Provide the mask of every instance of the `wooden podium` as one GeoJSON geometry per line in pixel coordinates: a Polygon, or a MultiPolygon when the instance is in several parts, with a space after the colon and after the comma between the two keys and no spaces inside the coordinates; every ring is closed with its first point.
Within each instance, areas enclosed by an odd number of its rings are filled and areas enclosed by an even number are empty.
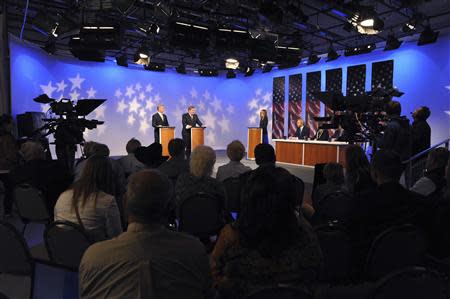
{"type": "Polygon", "coordinates": [[[254,159],[254,150],[257,145],[262,143],[263,141],[262,129],[258,127],[248,127],[248,136],[247,155],[247,159],[254,159]]]}
{"type": "Polygon", "coordinates": [[[165,156],[169,156],[168,145],[171,140],[175,138],[175,127],[159,127],[160,144],[162,145],[163,150],[162,155],[165,156]]]}
{"type": "Polygon", "coordinates": [[[191,130],[191,151],[193,151],[197,146],[205,144],[204,143],[204,133],[205,127],[193,127],[189,130],[191,130]]]}

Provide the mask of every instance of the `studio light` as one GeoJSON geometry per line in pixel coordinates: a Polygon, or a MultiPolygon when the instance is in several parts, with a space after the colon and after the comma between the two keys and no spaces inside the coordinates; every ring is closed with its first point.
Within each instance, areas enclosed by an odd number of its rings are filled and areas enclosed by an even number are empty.
{"type": "Polygon", "coordinates": [[[351,56],[368,53],[372,52],[376,47],[375,44],[367,44],[369,45],[359,46],[355,47],[347,48],[344,53],[345,56],[351,56]]]}
{"type": "Polygon", "coordinates": [[[416,30],[418,25],[420,24],[423,19],[423,16],[420,14],[414,14],[408,21],[408,22],[403,25],[402,30],[405,33],[410,33],[416,30]]]}
{"type": "Polygon", "coordinates": [[[198,69],[198,72],[200,76],[207,77],[214,77],[218,76],[218,72],[217,69],[198,69]]]}
{"type": "Polygon", "coordinates": [[[45,51],[50,55],[54,55],[56,51],[56,42],[54,38],[50,37],[46,42],[43,48],[44,52],[45,51]]]}
{"type": "Polygon", "coordinates": [[[128,62],[127,55],[125,54],[123,55],[117,56],[116,59],[116,63],[118,66],[127,67],[128,67],[128,62]]]}
{"type": "Polygon", "coordinates": [[[134,62],[137,64],[144,65],[148,65],[150,61],[149,54],[150,53],[148,49],[144,46],[142,46],[142,47],[138,49],[134,56],[134,62]]]}
{"type": "Polygon", "coordinates": [[[255,70],[254,68],[248,67],[247,68],[245,71],[245,75],[243,76],[248,77],[252,76],[255,70]]]}
{"type": "Polygon", "coordinates": [[[176,72],[182,74],[186,74],[187,72],[184,64],[183,63],[181,64],[180,65],[176,67],[176,72]]]}
{"type": "Polygon", "coordinates": [[[233,58],[229,58],[227,59],[226,59],[225,63],[226,69],[230,69],[234,70],[238,68],[239,66],[239,61],[237,59],[233,58]]]}
{"type": "Polygon", "coordinates": [[[263,66],[262,71],[263,73],[267,73],[271,71],[273,68],[273,64],[268,62],[263,66]]]}
{"type": "Polygon", "coordinates": [[[138,29],[142,32],[146,34],[159,34],[160,30],[160,28],[157,24],[153,23],[149,24],[140,25],[138,29]]]}
{"type": "Polygon", "coordinates": [[[227,79],[231,79],[236,78],[236,72],[235,74],[234,70],[229,69],[227,72],[226,77],[227,79]]]}
{"type": "Polygon", "coordinates": [[[166,71],[165,70],[165,64],[163,63],[159,63],[151,62],[148,65],[144,65],[144,69],[151,71],[162,72],[166,71]]]}
{"type": "Polygon", "coordinates": [[[308,65],[309,65],[315,64],[320,61],[321,58],[318,56],[314,54],[311,54],[308,59],[308,65]]]}
{"type": "MultiPolygon", "coordinates": [[[[377,34],[384,28],[384,23],[372,7],[358,5],[355,9],[354,13],[349,20],[349,21],[354,28],[356,28],[359,33],[362,34],[372,35],[377,34]]],[[[349,28],[347,31],[351,31],[349,28]]]]}
{"type": "Polygon", "coordinates": [[[398,39],[392,34],[390,34],[387,38],[385,46],[384,51],[394,50],[399,48],[403,42],[398,39]]]}
{"type": "Polygon", "coordinates": [[[328,51],[327,56],[326,62],[332,61],[338,59],[340,56],[341,55],[337,53],[332,46],[331,46],[328,51]]]}
{"type": "Polygon", "coordinates": [[[438,31],[433,31],[429,25],[425,27],[425,29],[420,35],[417,45],[421,46],[423,45],[430,44],[436,42],[440,32],[438,31]]]}

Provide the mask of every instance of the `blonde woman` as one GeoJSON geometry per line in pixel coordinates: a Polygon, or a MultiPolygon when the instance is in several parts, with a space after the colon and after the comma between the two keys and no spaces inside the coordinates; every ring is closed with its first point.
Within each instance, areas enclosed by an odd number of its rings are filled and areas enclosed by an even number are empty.
{"type": "Polygon", "coordinates": [[[259,126],[263,131],[263,142],[264,144],[268,144],[269,143],[268,136],[268,131],[267,129],[268,125],[268,121],[267,110],[265,109],[261,109],[260,112],[260,122],[259,126]]]}

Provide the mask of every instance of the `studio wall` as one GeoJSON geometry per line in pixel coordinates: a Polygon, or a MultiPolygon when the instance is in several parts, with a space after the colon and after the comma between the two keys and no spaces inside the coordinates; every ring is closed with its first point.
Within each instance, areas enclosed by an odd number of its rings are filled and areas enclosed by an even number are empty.
{"type": "MultiPolygon", "coordinates": [[[[301,65],[296,68],[264,74],[256,73],[250,78],[225,79],[224,76],[214,78],[204,78],[197,75],[181,75],[169,70],[163,73],[150,72],[137,67],[124,68],[116,66],[113,61],[103,63],[83,62],[70,58],[63,58],[48,55],[40,49],[11,38],[10,42],[11,56],[11,72],[12,110],[14,115],[28,111],[46,111],[48,107],[32,102],[33,97],[46,92],[50,97],[58,99],[62,97],[71,99],[92,98],[104,98],[108,100],[89,117],[106,121],[105,125],[86,133],[85,139],[103,142],[109,145],[113,155],[124,154],[126,141],[132,137],[139,138],[145,145],[153,142],[153,130],[151,126],[151,116],[154,112],[158,103],[165,103],[170,124],[177,127],[176,135],[181,137],[181,114],[185,112],[188,105],[193,104],[197,106],[199,117],[207,127],[206,143],[217,149],[224,149],[229,142],[235,139],[239,139],[246,143],[248,126],[258,125],[258,111],[263,108],[271,110],[272,103],[273,77],[286,77],[285,87],[289,87],[289,75],[301,74],[301,94],[302,107],[306,107],[306,85],[307,73],[320,71],[321,90],[325,90],[327,70],[342,68],[342,90],[345,95],[347,83],[347,67],[364,64],[366,69],[365,90],[371,90],[371,81],[372,63],[392,59],[394,63],[394,85],[406,94],[400,98],[404,114],[408,114],[418,106],[425,105],[430,107],[432,114],[430,121],[433,143],[449,137],[450,133],[450,38],[442,35],[436,44],[419,47],[412,43],[404,43],[399,50],[388,52],[377,50],[370,54],[348,57],[342,57],[335,61],[326,63],[322,62],[311,66],[301,65]]],[[[284,132],[287,136],[290,116],[285,115],[284,132]]],[[[288,114],[288,98],[289,88],[285,88],[285,110],[288,114]]],[[[301,113],[303,118],[307,109],[303,108],[301,113]]],[[[321,104],[321,115],[325,109],[321,104]]]]}

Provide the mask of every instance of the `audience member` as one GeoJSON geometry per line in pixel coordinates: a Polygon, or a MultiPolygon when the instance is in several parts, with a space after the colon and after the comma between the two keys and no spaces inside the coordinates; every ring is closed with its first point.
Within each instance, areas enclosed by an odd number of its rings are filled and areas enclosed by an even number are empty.
{"type": "Polygon", "coordinates": [[[183,140],[179,138],[171,140],[168,145],[169,155],[170,153],[170,159],[166,161],[159,166],[159,170],[163,173],[167,175],[172,181],[176,182],[177,179],[181,174],[189,172],[189,163],[185,157],[185,145],[183,140]]]}
{"type": "Polygon", "coordinates": [[[145,168],[145,165],[140,162],[136,159],[135,154],[136,151],[141,145],[140,141],[134,138],[132,138],[127,142],[126,146],[127,156],[122,157],[118,161],[120,164],[125,174],[126,179],[127,178],[131,175],[145,168]]]}
{"type": "Polygon", "coordinates": [[[147,168],[154,169],[152,168],[157,168],[164,162],[169,158],[162,155],[162,145],[159,143],[153,142],[155,143],[153,143],[146,147],[139,147],[136,151],[135,155],[136,155],[137,160],[144,164],[147,168]]]}
{"type": "Polygon", "coordinates": [[[348,145],[345,150],[345,158],[344,162],[345,172],[345,184],[348,191],[353,194],[359,193],[372,190],[375,186],[370,174],[370,165],[366,155],[363,149],[358,145],[348,145]]]}
{"type": "Polygon", "coordinates": [[[256,164],[260,167],[275,167],[276,159],[274,148],[269,144],[263,144],[263,143],[256,146],[254,151],[256,164]]]}
{"type": "Polygon", "coordinates": [[[167,220],[167,206],[172,195],[172,187],[166,176],[155,170],[145,170],[133,175],[130,180],[126,194],[129,223],[127,232],[114,239],[94,244],[85,252],[79,270],[80,298],[154,298],[165,299],[182,298],[186,299],[213,298],[211,275],[208,266],[208,258],[202,244],[196,239],[186,234],[174,232],[166,228],[167,220]]]}
{"type": "Polygon", "coordinates": [[[223,207],[225,207],[226,196],[224,188],[222,184],[214,178],[211,177],[216,159],[216,155],[213,149],[207,146],[197,146],[191,155],[190,162],[190,173],[185,173],[180,175],[176,183],[175,194],[177,208],[179,208],[184,200],[200,192],[203,192],[218,197],[223,203],[223,207]]]}
{"type": "Polygon", "coordinates": [[[122,232],[120,213],[114,195],[113,172],[110,160],[103,156],[94,155],[87,159],[80,179],[76,181],[72,187],[60,195],[55,206],[54,213],[55,221],[60,220],[69,221],[78,224],[88,232],[92,239],[97,241],[111,238],[116,236],[122,232]]]}
{"type": "Polygon", "coordinates": [[[20,184],[28,184],[36,188],[41,191],[46,201],[46,203],[50,213],[53,213],[54,206],[60,194],[68,188],[72,182],[72,178],[65,167],[58,161],[48,160],[44,159],[46,155],[43,147],[39,142],[27,141],[21,145],[21,152],[25,161],[24,163],[13,168],[10,173],[10,178],[14,187],[20,184]]]}
{"type": "Polygon", "coordinates": [[[291,283],[295,284],[311,282],[317,278],[322,260],[322,255],[317,239],[310,226],[306,224],[302,218],[298,221],[292,204],[294,195],[292,191],[295,187],[295,181],[286,170],[279,168],[260,168],[252,172],[243,192],[241,212],[237,221],[224,227],[221,233],[211,256],[211,270],[213,275],[215,286],[223,298],[244,298],[247,294],[259,289],[284,283],[291,283]]]}
{"type": "Polygon", "coordinates": [[[12,134],[13,122],[13,118],[9,115],[2,115],[0,118],[0,170],[9,170],[18,165],[21,159],[20,160],[19,149],[16,140],[12,134]]]}
{"type": "Polygon", "coordinates": [[[227,147],[227,155],[230,160],[230,162],[224,165],[219,167],[217,172],[216,179],[222,182],[226,179],[229,178],[237,177],[242,174],[251,170],[251,168],[245,165],[240,162],[243,158],[245,154],[245,148],[243,144],[238,140],[233,140],[227,147]]]}
{"type": "Polygon", "coordinates": [[[411,133],[412,137],[412,155],[415,155],[431,147],[431,129],[427,121],[431,113],[429,108],[425,106],[421,106],[415,110],[412,114],[413,120],[411,133]]]}
{"type": "Polygon", "coordinates": [[[445,173],[449,158],[449,151],[445,148],[436,148],[430,152],[427,158],[426,165],[426,170],[424,176],[418,180],[410,190],[418,193],[424,196],[433,196],[435,195],[440,196],[444,190],[446,186],[446,182],[445,173]]]}
{"type": "Polygon", "coordinates": [[[317,203],[328,195],[344,189],[344,183],[345,181],[343,168],[341,164],[337,163],[327,163],[324,167],[323,171],[323,175],[326,183],[320,185],[316,187],[313,194],[312,199],[314,209],[318,208],[317,207],[317,203]]]}

